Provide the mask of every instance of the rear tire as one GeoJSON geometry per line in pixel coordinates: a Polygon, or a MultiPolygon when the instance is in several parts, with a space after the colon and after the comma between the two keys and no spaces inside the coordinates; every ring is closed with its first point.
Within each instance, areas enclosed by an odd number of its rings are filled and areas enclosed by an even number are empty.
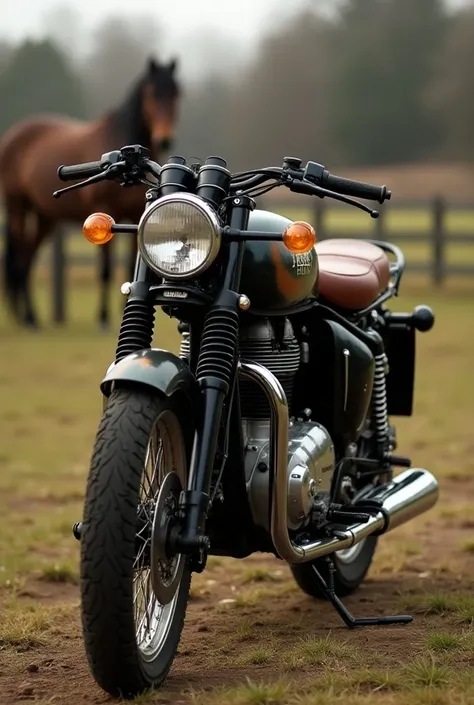
{"type": "MultiPolygon", "coordinates": [[[[150,564],[157,565],[156,555],[152,560],[152,522],[159,510],[155,511],[159,490],[167,473],[173,471],[174,480],[171,484],[176,496],[176,486],[185,488],[192,433],[189,427],[189,412],[182,404],[143,389],[118,389],[111,394],[97,433],[87,487],[81,541],[81,596],[83,635],[90,668],[97,683],[107,692],[115,697],[132,697],[151,687],[158,687],[167,676],[179,644],[189,593],[191,577],[188,561],[182,556],[166,559],[158,565],[163,572],[163,594],[172,587],[173,596],[165,606],[159,603],[153,590],[150,564]],[[151,478],[148,472],[150,463],[153,468],[151,478]],[[137,614],[144,606],[144,615],[137,614]]],[[[176,505],[176,497],[171,495],[166,498],[166,508],[176,505]]],[[[153,533],[153,545],[159,544],[153,533]]]]}
{"type": "MultiPolygon", "coordinates": [[[[377,537],[369,536],[351,549],[334,553],[332,557],[334,565],[334,586],[336,595],[343,597],[347,596],[354,592],[364,580],[372,562],[377,543],[377,537]],[[360,550],[355,551],[356,547],[360,550]]],[[[330,577],[328,563],[320,558],[314,561],[290,566],[294,577],[298,585],[306,594],[319,599],[326,599],[315,579],[312,567],[314,565],[328,584],[330,577]]]]}

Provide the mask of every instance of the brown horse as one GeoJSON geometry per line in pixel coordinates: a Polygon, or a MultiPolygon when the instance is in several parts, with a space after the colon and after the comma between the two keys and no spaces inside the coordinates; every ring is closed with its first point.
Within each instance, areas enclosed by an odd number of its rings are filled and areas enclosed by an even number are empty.
{"type": "MultiPolygon", "coordinates": [[[[144,188],[120,189],[115,183],[105,182],[74,191],[60,199],[53,199],[52,192],[62,186],[57,177],[57,168],[62,164],[75,164],[100,159],[101,154],[128,144],[141,144],[151,150],[153,158],[159,161],[172,142],[180,91],[175,75],[176,59],[163,66],[150,58],[145,73],[139,79],[122,105],[104,117],[91,122],[76,121],[62,116],[35,116],[25,120],[10,129],[0,142],[0,186],[3,197],[5,217],[4,285],[10,308],[18,321],[31,326],[37,326],[30,290],[30,273],[39,247],[60,221],[83,221],[91,212],[106,211],[117,221],[137,221],[144,210],[144,188]]],[[[111,249],[109,244],[100,248],[101,264],[101,290],[99,320],[104,327],[109,323],[108,297],[111,275],[111,249]]],[[[131,243],[131,272],[136,258],[136,244],[134,239],[131,243]]]]}

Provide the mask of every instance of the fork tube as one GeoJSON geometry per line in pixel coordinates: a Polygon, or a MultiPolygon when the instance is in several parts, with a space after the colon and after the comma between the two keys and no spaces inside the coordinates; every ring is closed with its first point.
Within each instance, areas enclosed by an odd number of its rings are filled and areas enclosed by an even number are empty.
{"type": "MultiPolygon", "coordinates": [[[[201,391],[202,406],[200,427],[195,436],[188,487],[182,494],[180,504],[185,514],[184,530],[177,540],[177,549],[183,552],[191,552],[197,549],[208,549],[209,543],[204,533],[208,509],[212,477],[224,402],[235,382],[239,328],[239,288],[245,242],[229,244],[228,260],[221,289],[205,320],[196,372],[196,378],[201,391]]],[[[230,221],[232,227],[243,230],[247,229],[250,212],[255,203],[247,197],[234,198],[230,221]]]]}

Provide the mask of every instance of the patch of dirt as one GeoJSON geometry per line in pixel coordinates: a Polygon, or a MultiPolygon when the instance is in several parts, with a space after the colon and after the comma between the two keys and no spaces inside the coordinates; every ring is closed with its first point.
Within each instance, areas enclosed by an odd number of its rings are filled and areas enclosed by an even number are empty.
{"type": "MultiPolygon", "coordinates": [[[[335,612],[324,603],[310,599],[295,587],[287,566],[275,558],[257,555],[241,561],[211,557],[208,570],[195,577],[180,649],[168,679],[158,694],[159,701],[176,705],[189,702],[189,691],[239,683],[248,678],[257,681],[276,678],[285,671],[285,654],[303,637],[325,637],[349,643],[353,654],[363,654],[362,665],[384,669],[406,664],[420,652],[427,634],[432,631],[461,631],[450,615],[416,614],[414,623],[409,625],[347,630],[335,612]],[[272,648],[272,657],[266,663],[238,665],[243,656],[258,645],[272,648]],[[220,600],[234,600],[239,595],[239,601],[220,604],[220,600]]],[[[346,600],[347,606],[358,616],[388,615],[400,612],[401,598],[433,593],[459,594],[468,591],[474,565],[474,554],[460,550],[461,543],[469,538],[473,531],[463,527],[464,516],[455,524],[453,519],[434,518],[428,514],[426,519],[415,521],[413,536],[420,544],[420,554],[409,557],[402,571],[390,576],[378,571],[376,559],[372,574],[357,593],[346,600]],[[435,568],[443,557],[452,560],[448,572],[435,568]]],[[[97,704],[114,702],[94,682],[89,672],[82,642],[79,609],[72,607],[73,616],[60,612],[52,634],[48,633],[42,645],[20,653],[9,647],[0,652],[0,702],[4,705],[18,705],[37,700],[66,705],[84,703],[97,704]]],[[[31,581],[20,595],[21,599],[38,601],[46,605],[78,603],[78,587],[31,581]]],[[[444,481],[442,485],[443,508],[466,500],[456,483],[444,481]]],[[[290,675],[299,685],[323,672],[324,665],[296,667],[290,675]]],[[[396,532],[380,541],[392,542],[396,554],[398,538],[396,532]]]]}

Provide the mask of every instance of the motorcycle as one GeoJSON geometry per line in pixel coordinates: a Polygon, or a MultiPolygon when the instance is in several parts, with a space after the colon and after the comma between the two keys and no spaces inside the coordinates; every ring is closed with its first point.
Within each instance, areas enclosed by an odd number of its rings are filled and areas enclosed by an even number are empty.
{"type": "Polygon", "coordinates": [[[224,159],[212,156],[198,165],[173,156],[163,165],[156,164],[142,145],[131,145],[104,155],[99,162],[59,167],[59,178],[78,182],[53,195],[111,178],[125,187],[147,185],[144,212],[138,224],[120,225],[103,212],[90,215],[82,231],[92,243],[101,244],[123,231],[138,239],[138,252],[134,280],[121,285],[126,299],[114,359],[100,385],[105,406],[96,437],[87,484],[83,521],[73,525],[74,536],[81,542],[81,609],[84,641],[91,671],[98,684],[111,695],[128,698],[164,682],[179,644],[193,572],[203,572],[209,555],[243,558],[257,552],[267,552],[286,562],[303,593],[330,602],[349,628],[411,622],[411,615],[355,618],[341,601],[361,584],[370,568],[379,537],[435,506],[439,486],[433,474],[396,454],[397,438],[390,416],[411,416],[413,407],[416,333],[432,329],[434,313],[424,304],[407,313],[390,312],[386,302],[397,295],[405,264],[403,253],[395,245],[373,240],[331,239],[318,242],[312,225],[256,208],[255,198],[282,185],[295,193],[340,200],[377,217],[378,212],[352,198],[383,202],[392,196],[388,189],[335,176],[315,162],[286,157],[281,165],[231,174],[224,159]],[[156,306],[178,321],[181,343],[179,355],[152,347],[156,306]]]}

